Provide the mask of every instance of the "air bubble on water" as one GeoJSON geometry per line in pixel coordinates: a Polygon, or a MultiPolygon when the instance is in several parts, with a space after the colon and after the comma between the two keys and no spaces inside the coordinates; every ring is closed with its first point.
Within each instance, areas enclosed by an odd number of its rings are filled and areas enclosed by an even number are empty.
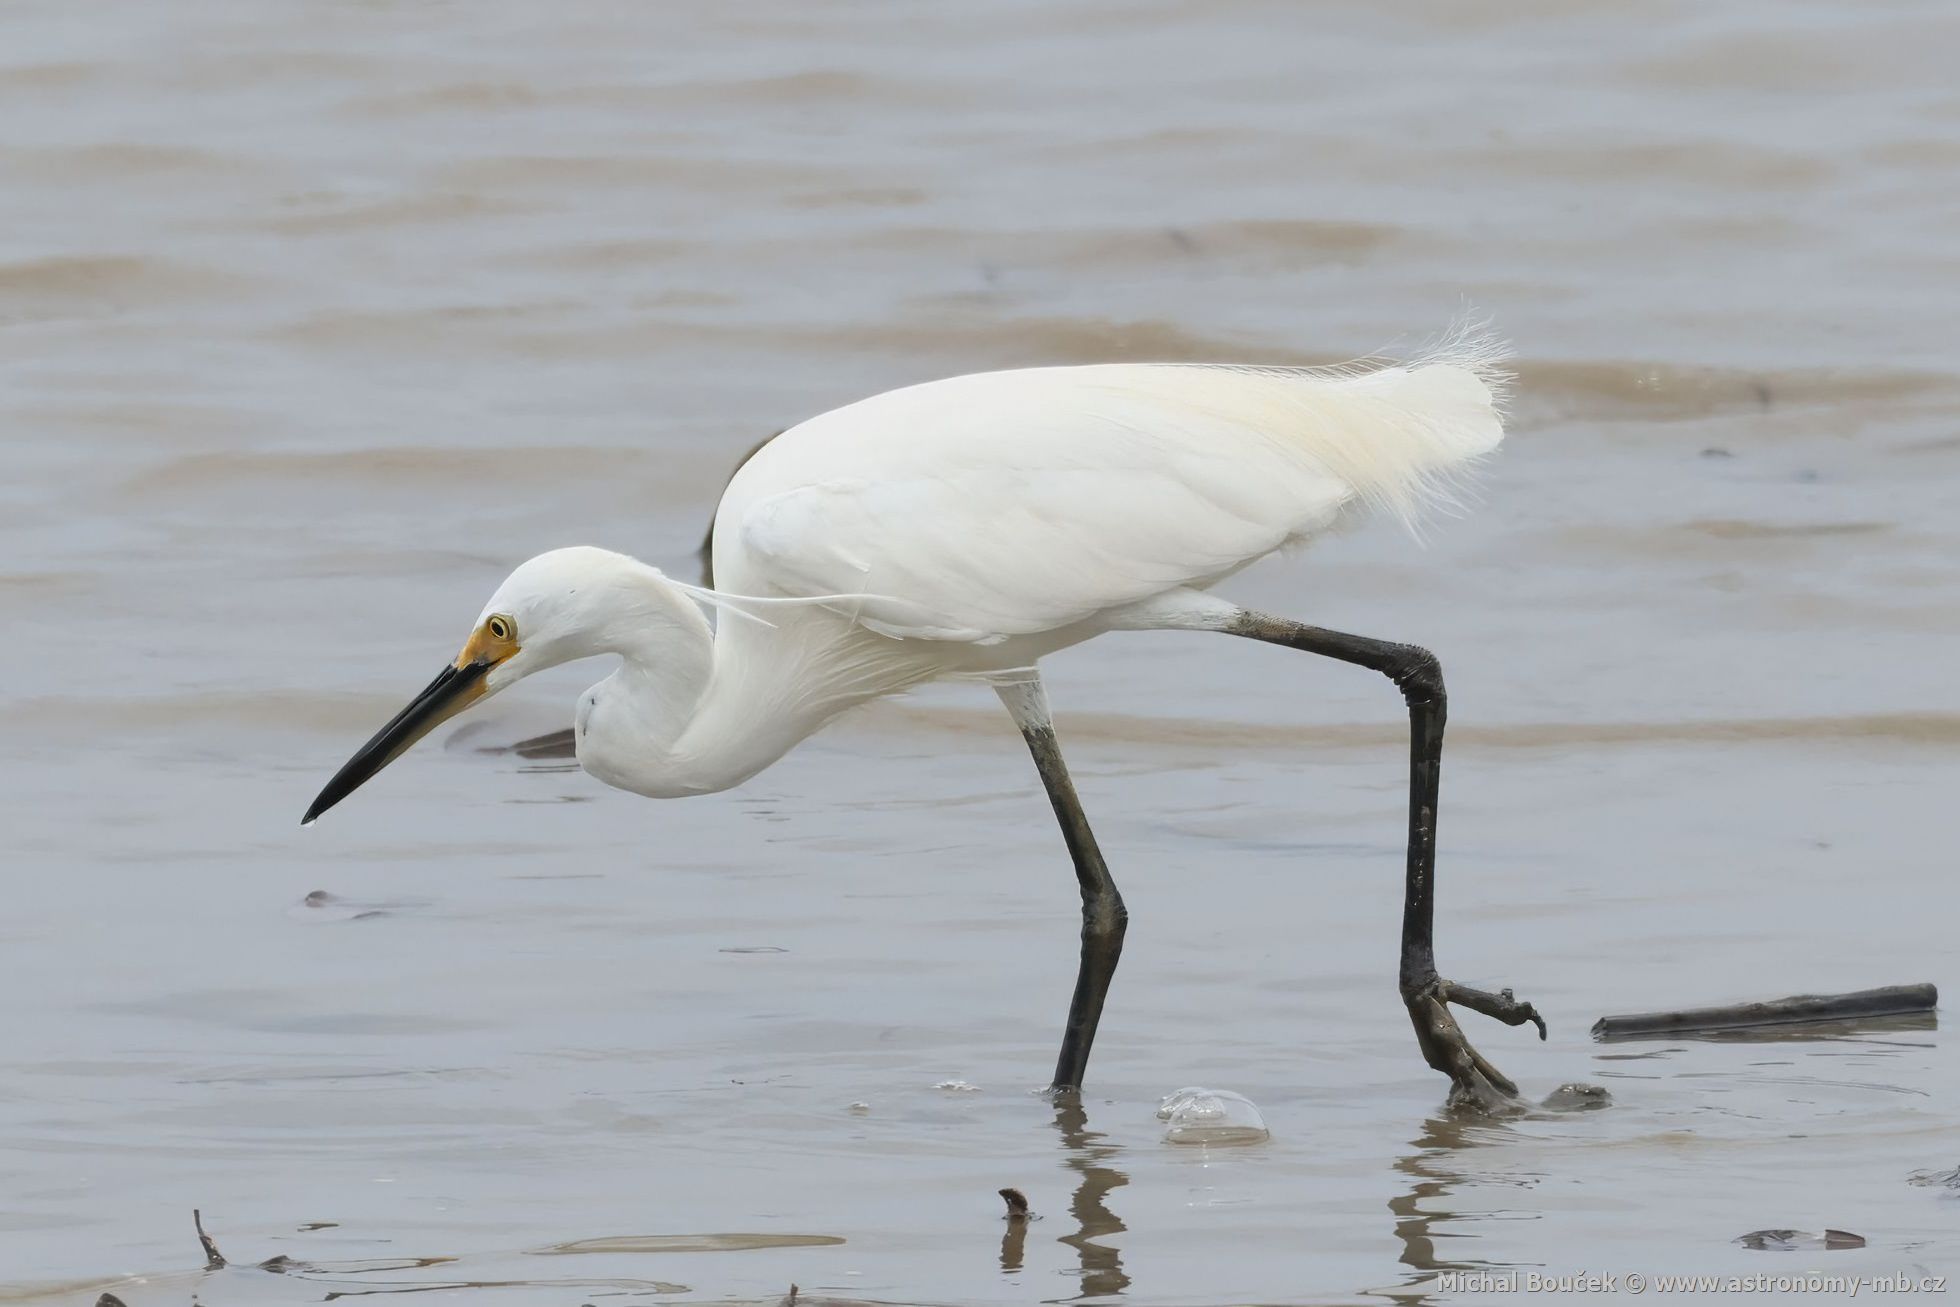
{"type": "Polygon", "coordinates": [[[1605,1088],[1577,1082],[1569,1082],[1561,1085],[1543,1100],[1542,1106],[1549,1110],[1574,1112],[1598,1110],[1611,1105],[1611,1095],[1605,1088]]]}
{"type": "Polygon", "coordinates": [[[980,1087],[962,1079],[950,1079],[936,1083],[932,1088],[942,1091],[964,1093],[974,1093],[980,1091],[980,1087]]]}
{"type": "Polygon", "coordinates": [[[1270,1133],[1258,1108],[1248,1099],[1234,1091],[1187,1087],[1164,1098],[1157,1112],[1158,1118],[1166,1123],[1164,1140],[1174,1144],[1224,1145],[1260,1143],[1270,1139],[1270,1133]]]}

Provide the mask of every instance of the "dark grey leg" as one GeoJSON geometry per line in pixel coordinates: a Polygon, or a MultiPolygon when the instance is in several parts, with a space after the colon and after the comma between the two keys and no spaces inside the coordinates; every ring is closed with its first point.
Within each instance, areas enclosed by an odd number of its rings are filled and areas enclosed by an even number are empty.
{"type": "Polygon", "coordinates": [[[1440,664],[1433,654],[1422,648],[1336,632],[1249,611],[1229,620],[1222,628],[1229,633],[1326,656],[1384,673],[1402,690],[1411,718],[1411,771],[1407,872],[1399,983],[1426,1061],[1450,1077],[1460,1095],[1488,1105],[1517,1097],[1516,1086],[1468,1043],[1447,1007],[1451,1002],[1516,1026],[1530,1020],[1545,1038],[1545,1025],[1533,1007],[1506,990],[1495,994],[1468,988],[1440,978],[1435,967],[1433,935],[1433,890],[1436,823],[1446,699],[1440,664]]]}
{"type": "Polygon", "coordinates": [[[1050,800],[1074,864],[1081,895],[1083,920],[1079,971],[1052,1085],[1054,1092],[1079,1090],[1108,991],[1116,969],[1127,925],[1127,911],[1082,810],[1059,749],[1041,683],[1032,679],[995,687],[1021,729],[1050,800]]]}

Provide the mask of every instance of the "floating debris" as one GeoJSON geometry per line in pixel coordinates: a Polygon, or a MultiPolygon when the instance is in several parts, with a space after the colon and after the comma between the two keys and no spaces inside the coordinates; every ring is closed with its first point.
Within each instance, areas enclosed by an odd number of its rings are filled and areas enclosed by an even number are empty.
{"type": "Polygon", "coordinates": [[[1865,1238],[1856,1234],[1836,1229],[1827,1229],[1820,1231],[1800,1231],[1785,1229],[1771,1229],[1751,1232],[1738,1237],[1734,1242],[1748,1249],[1763,1251],[1807,1251],[1856,1249],[1867,1246],[1865,1238]]]}
{"type": "Polygon", "coordinates": [[[95,1307],[128,1307],[124,1301],[112,1293],[105,1292],[96,1300],[95,1307]]]}
{"type": "Polygon", "coordinates": [[[1271,1137],[1259,1109],[1248,1099],[1233,1091],[1186,1087],[1163,1099],[1156,1116],[1167,1123],[1164,1140],[1173,1144],[1238,1145],[1264,1142],[1271,1137]]]}
{"type": "Polygon", "coordinates": [[[847,1109],[850,1113],[857,1115],[867,1115],[871,1110],[871,1106],[868,1102],[860,1101],[850,1103],[847,1109]]]}
{"type": "Polygon", "coordinates": [[[976,1085],[961,1079],[949,1079],[935,1084],[932,1088],[942,1091],[962,1093],[973,1093],[980,1092],[980,1087],[976,1085]]]}
{"type": "Polygon", "coordinates": [[[1030,1223],[1041,1218],[1031,1213],[1026,1196],[1017,1188],[1007,1187],[997,1191],[1008,1207],[1004,1217],[1006,1224],[999,1253],[999,1266],[1004,1273],[1017,1273],[1024,1268],[1027,1239],[1030,1223]]]}
{"type": "Polygon", "coordinates": [[[1944,1171],[1924,1170],[1916,1172],[1908,1177],[1908,1182],[1914,1185],[1929,1187],[1940,1187],[1960,1191],[1960,1165],[1944,1171]]]}
{"type": "Polygon", "coordinates": [[[1598,1040],[1652,1037],[1704,1031],[1719,1031],[1915,1014],[1931,1011],[1937,1006],[1937,987],[1930,983],[1887,987],[1836,995],[1801,995],[1775,1000],[1697,1009],[1605,1016],[1593,1025],[1591,1035],[1598,1040]]]}
{"type": "Polygon", "coordinates": [[[307,894],[287,915],[294,919],[312,922],[338,922],[366,920],[389,916],[402,909],[426,906],[427,900],[366,901],[349,899],[325,890],[315,890],[307,894]]]}

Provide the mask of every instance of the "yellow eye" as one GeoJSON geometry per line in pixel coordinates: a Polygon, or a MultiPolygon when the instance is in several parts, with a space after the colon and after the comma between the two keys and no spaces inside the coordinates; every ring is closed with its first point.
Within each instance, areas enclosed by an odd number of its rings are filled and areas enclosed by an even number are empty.
{"type": "Polygon", "coordinates": [[[486,623],[486,628],[491,636],[500,641],[510,641],[514,635],[514,625],[510,618],[500,615],[496,615],[489,618],[486,623]]]}

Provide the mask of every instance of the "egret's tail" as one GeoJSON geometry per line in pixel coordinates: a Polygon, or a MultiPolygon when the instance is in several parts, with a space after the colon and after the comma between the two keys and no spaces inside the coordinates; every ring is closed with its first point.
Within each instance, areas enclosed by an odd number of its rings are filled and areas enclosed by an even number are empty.
{"type": "Polygon", "coordinates": [[[1312,473],[1336,479],[1364,506],[1387,511],[1413,529],[1426,512],[1456,507],[1458,491],[1478,461],[1499,446],[1503,436],[1501,407],[1510,389],[1509,348],[1482,323],[1465,323],[1403,361],[1374,358],[1333,367],[1305,368],[1243,365],[1199,365],[1209,372],[1234,374],[1231,386],[1215,387],[1206,404],[1252,429],[1312,473]]]}
{"type": "Polygon", "coordinates": [[[1503,439],[1503,407],[1511,386],[1508,346],[1483,323],[1465,324],[1404,362],[1370,362],[1303,376],[1296,392],[1303,419],[1291,432],[1299,450],[1350,487],[1366,506],[1388,511],[1413,529],[1425,512],[1452,509],[1471,472],[1503,439]]]}

